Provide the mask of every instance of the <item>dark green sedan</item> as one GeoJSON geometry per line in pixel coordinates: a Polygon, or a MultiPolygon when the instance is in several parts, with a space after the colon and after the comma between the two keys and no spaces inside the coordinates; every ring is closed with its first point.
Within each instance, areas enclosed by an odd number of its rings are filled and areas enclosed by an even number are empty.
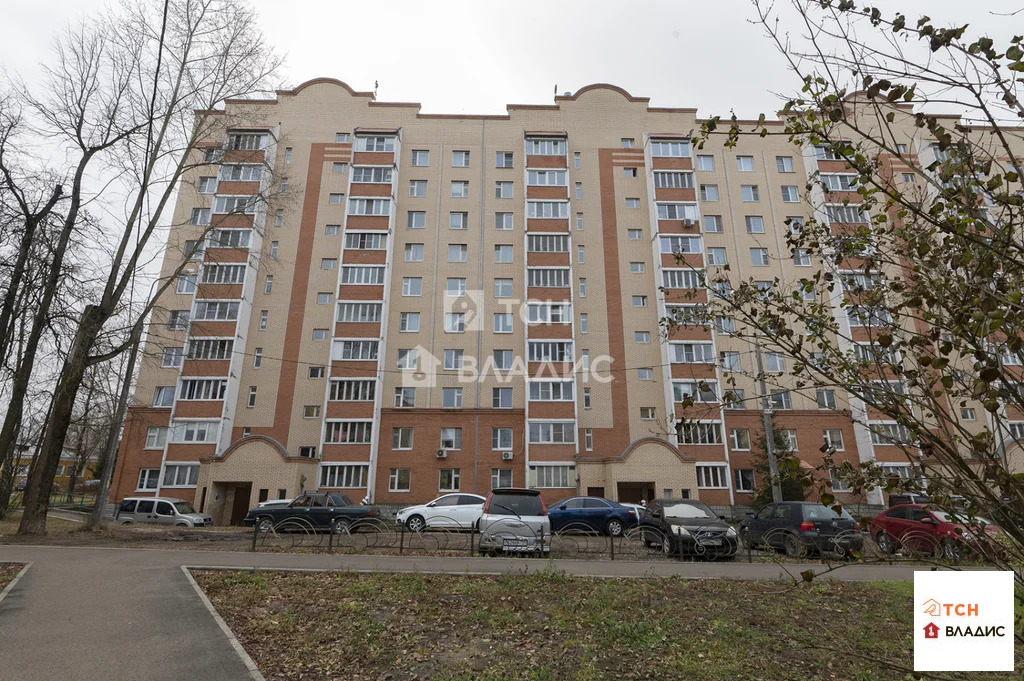
{"type": "Polygon", "coordinates": [[[306,531],[321,530],[328,531],[333,527],[336,532],[347,532],[361,521],[379,516],[376,508],[354,504],[347,495],[332,493],[304,493],[286,505],[257,507],[250,510],[241,523],[245,526],[257,525],[261,532],[266,532],[272,529],[276,531],[306,531]]]}

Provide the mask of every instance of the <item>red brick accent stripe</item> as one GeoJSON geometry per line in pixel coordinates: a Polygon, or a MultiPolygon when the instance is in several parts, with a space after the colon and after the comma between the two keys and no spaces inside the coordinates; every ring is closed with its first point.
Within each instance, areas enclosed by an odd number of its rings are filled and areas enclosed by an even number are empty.
{"type": "Polygon", "coordinates": [[[601,217],[603,237],[609,353],[613,360],[612,368],[620,370],[612,372],[610,413],[613,420],[613,428],[601,430],[599,441],[602,452],[618,453],[624,451],[630,442],[628,415],[628,401],[626,377],[621,370],[626,366],[621,287],[619,267],[618,235],[616,216],[616,199],[614,186],[615,156],[622,150],[601,148],[598,152],[599,164],[599,180],[601,196],[601,217]]]}
{"type": "Polygon", "coordinates": [[[273,428],[268,435],[287,446],[296,380],[300,368],[298,363],[305,307],[313,249],[323,168],[327,144],[319,143],[311,146],[301,218],[299,238],[294,269],[294,276],[286,322],[285,340],[278,384],[273,428]]]}

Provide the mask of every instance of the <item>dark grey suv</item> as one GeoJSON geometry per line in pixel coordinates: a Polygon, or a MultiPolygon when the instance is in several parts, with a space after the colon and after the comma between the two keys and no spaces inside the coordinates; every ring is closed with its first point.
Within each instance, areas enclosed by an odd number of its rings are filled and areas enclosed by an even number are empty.
{"type": "Polygon", "coordinates": [[[740,535],[744,542],[752,547],[784,551],[787,556],[802,556],[809,553],[825,551],[849,555],[849,551],[859,551],[864,543],[860,526],[844,508],[839,512],[819,502],[806,502],[788,501],[769,504],[756,513],[752,513],[740,523],[740,535]]]}

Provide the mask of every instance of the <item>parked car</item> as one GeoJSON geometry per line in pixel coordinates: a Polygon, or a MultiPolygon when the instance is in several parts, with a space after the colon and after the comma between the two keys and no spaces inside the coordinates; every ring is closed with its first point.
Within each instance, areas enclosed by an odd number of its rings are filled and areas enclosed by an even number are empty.
{"type": "Polygon", "coordinates": [[[22,479],[15,482],[14,489],[16,491],[24,491],[27,487],[27,479],[22,479]]]}
{"type": "Polygon", "coordinates": [[[844,508],[839,512],[819,502],[807,502],[787,501],[767,505],[741,522],[739,532],[744,542],[755,548],[764,547],[774,550],[783,550],[787,556],[798,556],[813,552],[831,551],[848,555],[850,551],[859,551],[864,544],[860,526],[844,508]]]}
{"type": "Polygon", "coordinates": [[[263,501],[258,503],[258,507],[261,508],[281,506],[286,506],[294,501],[294,497],[293,499],[280,499],[263,501]]]}
{"type": "Polygon", "coordinates": [[[639,519],[636,510],[600,497],[583,496],[564,499],[552,505],[548,512],[553,532],[576,529],[606,533],[610,536],[620,536],[628,529],[636,525],[639,519]]]}
{"type": "Polygon", "coordinates": [[[905,504],[922,504],[930,502],[930,498],[927,494],[919,493],[898,493],[889,495],[889,507],[905,504]]]}
{"type": "Polygon", "coordinates": [[[479,523],[480,536],[478,545],[481,552],[486,553],[507,552],[545,554],[550,553],[551,526],[546,507],[537,489],[501,488],[491,491],[485,501],[479,523]]]}
{"type": "Polygon", "coordinates": [[[984,518],[949,513],[936,508],[917,504],[906,504],[892,507],[872,518],[870,522],[870,531],[883,554],[891,554],[902,548],[926,554],[937,555],[950,560],[959,559],[965,551],[984,555],[1001,549],[996,542],[1000,531],[998,526],[984,518]]]}
{"type": "Polygon", "coordinates": [[[734,556],[738,548],[738,538],[736,530],[714,513],[712,509],[699,500],[683,499],[657,499],[648,503],[643,514],[640,518],[641,538],[649,546],[661,545],[663,553],[726,558],[734,556]]]}
{"type": "Polygon", "coordinates": [[[330,529],[333,525],[335,531],[343,532],[348,530],[358,521],[378,517],[378,512],[376,508],[354,504],[347,495],[332,493],[305,493],[300,495],[286,505],[276,506],[256,507],[250,510],[241,523],[245,526],[258,525],[260,531],[268,531],[273,527],[285,521],[293,521],[285,529],[308,530],[330,529]]]}
{"type": "Polygon", "coordinates": [[[479,495],[458,493],[444,495],[424,504],[402,508],[397,512],[396,520],[399,525],[403,525],[412,532],[420,532],[429,528],[469,529],[474,527],[482,514],[485,497],[479,495]]]}
{"type": "Polygon", "coordinates": [[[115,519],[122,524],[147,523],[189,527],[200,527],[212,525],[212,518],[208,515],[197,512],[190,503],[182,499],[165,497],[129,497],[121,501],[115,513],[115,519]]]}

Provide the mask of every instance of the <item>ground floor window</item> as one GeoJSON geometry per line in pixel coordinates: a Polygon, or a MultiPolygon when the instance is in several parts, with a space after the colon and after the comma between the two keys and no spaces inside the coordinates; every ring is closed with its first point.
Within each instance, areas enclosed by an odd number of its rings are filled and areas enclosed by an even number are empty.
{"type": "Polygon", "coordinates": [[[320,487],[363,488],[367,486],[368,464],[322,464],[320,471],[320,487]]]}
{"type": "Polygon", "coordinates": [[[513,482],[512,469],[502,468],[492,468],[491,473],[491,489],[513,487],[513,482]]]}
{"type": "Polygon", "coordinates": [[[755,492],[755,475],[753,469],[735,469],[735,490],[738,492],[755,492]]]}
{"type": "Polygon", "coordinates": [[[145,468],[140,470],[137,488],[139,490],[155,490],[158,486],[160,468],[145,468]]]}
{"type": "Polygon", "coordinates": [[[439,491],[444,492],[454,492],[460,490],[460,469],[441,469],[439,473],[439,491]]]}
{"type": "Polygon", "coordinates": [[[197,484],[199,468],[199,464],[166,464],[164,471],[163,486],[168,487],[193,487],[197,484]]]}
{"type": "Polygon", "coordinates": [[[696,466],[698,488],[708,488],[712,489],[719,488],[727,488],[727,466],[724,464],[707,464],[696,466]]]}
{"type": "Polygon", "coordinates": [[[833,492],[851,492],[852,488],[848,481],[844,480],[842,477],[842,472],[837,469],[832,469],[830,472],[831,487],[833,492]]]}
{"type": "Polygon", "coordinates": [[[389,475],[389,491],[396,492],[406,492],[410,490],[411,474],[411,469],[405,468],[391,468],[389,475]]]}

